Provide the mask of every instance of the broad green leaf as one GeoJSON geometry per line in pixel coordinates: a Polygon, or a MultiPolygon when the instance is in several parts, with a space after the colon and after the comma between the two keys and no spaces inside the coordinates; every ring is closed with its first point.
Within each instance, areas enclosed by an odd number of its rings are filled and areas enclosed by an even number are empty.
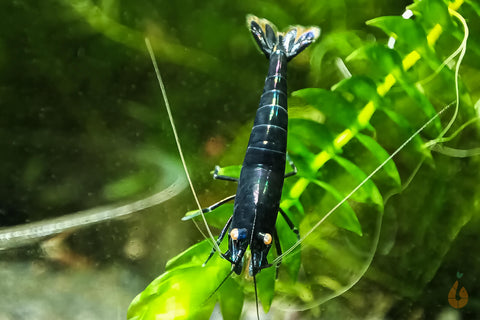
{"type": "Polygon", "coordinates": [[[376,67],[372,71],[375,77],[379,78],[373,80],[379,81],[383,81],[383,79],[387,74],[392,73],[395,77],[395,78],[399,77],[403,70],[402,65],[402,60],[398,53],[394,50],[378,44],[372,44],[360,48],[353,52],[347,59],[347,61],[356,60],[365,60],[369,61],[369,64],[376,67]]]}
{"type": "MultiPolygon", "coordinates": [[[[401,58],[395,50],[378,45],[367,46],[356,51],[355,58],[364,57],[362,58],[367,59],[375,64],[380,68],[384,70],[385,74],[391,73],[409,96],[415,100],[428,119],[429,118],[433,117],[437,112],[423,92],[422,93],[409,77],[407,73],[403,70],[401,58]]],[[[434,127],[437,132],[441,132],[441,124],[439,119],[434,121],[434,127]]],[[[411,112],[419,112],[414,108],[410,108],[411,112]]],[[[418,120],[418,115],[413,118],[418,120]]]]}
{"type": "Polygon", "coordinates": [[[385,102],[379,95],[374,81],[367,77],[363,76],[353,76],[343,80],[332,87],[332,90],[341,94],[348,100],[348,103],[356,107],[356,119],[354,124],[348,127],[352,130],[359,131],[366,127],[370,130],[374,130],[373,129],[369,122],[370,119],[365,116],[360,115],[371,102],[375,108],[379,108],[385,102]]]}
{"type": "MultiPolygon", "coordinates": [[[[351,199],[359,202],[366,203],[374,203],[383,209],[383,200],[381,195],[374,183],[370,179],[364,183],[362,187],[357,190],[352,196],[351,199]]],[[[340,165],[353,177],[355,181],[352,181],[352,187],[355,187],[367,177],[367,176],[363,171],[350,161],[346,159],[339,156],[337,156],[333,159],[340,165]]]]}
{"type": "Polygon", "coordinates": [[[230,268],[230,263],[218,264],[211,264],[205,267],[199,266],[191,266],[173,269],[172,271],[168,271],[156,279],[141,293],[132,301],[127,313],[127,319],[132,320],[182,319],[209,319],[211,313],[215,305],[215,299],[209,297],[229,272],[230,268]]]}
{"type": "MultiPolygon", "coordinates": [[[[362,235],[362,231],[361,226],[355,213],[348,203],[349,202],[344,202],[341,207],[344,210],[338,210],[332,214],[329,218],[334,224],[341,228],[354,232],[360,236],[362,235]]],[[[331,185],[322,181],[318,180],[314,180],[313,183],[319,186],[325,190],[333,196],[337,202],[340,202],[345,196],[337,190],[331,185]]]]}
{"type": "Polygon", "coordinates": [[[406,8],[411,10],[417,18],[422,25],[424,25],[425,29],[429,30],[438,24],[439,25],[446,29],[452,25],[452,20],[450,15],[448,12],[448,8],[444,0],[430,0],[428,1],[416,1],[411,5],[406,8]]]}
{"type": "MultiPolygon", "coordinates": [[[[258,297],[262,305],[265,312],[268,312],[272,303],[274,296],[275,290],[274,292],[275,286],[275,268],[274,266],[262,270],[256,277],[258,297]]],[[[269,254],[269,262],[274,257],[273,252],[274,248],[271,248],[269,254]]]]}
{"type": "Polygon", "coordinates": [[[296,91],[292,93],[293,96],[301,98],[306,104],[314,107],[325,115],[325,121],[324,122],[327,127],[334,132],[340,132],[349,127],[353,126],[356,120],[357,114],[356,110],[349,101],[345,100],[342,96],[334,92],[315,88],[309,88],[296,91]]]}
{"type": "MultiPolygon", "coordinates": [[[[407,136],[413,133],[414,131],[410,124],[408,120],[400,114],[388,109],[384,109],[383,112],[404,132],[404,136],[407,136]]],[[[424,148],[424,142],[420,136],[416,136],[410,143],[409,150],[414,150],[423,155],[427,159],[430,164],[433,164],[433,158],[431,153],[429,149],[424,148]]]]}
{"type": "Polygon", "coordinates": [[[473,0],[466,0],[465,2],[472,7],[472,8],[476,13],[479,17],[480,15],[480,4],[473,0]]]}
{"type": "Polygon", "coordinates": [[[367,25],[375,26],[383,30],[387,35],[392,37],[396,40],[393,48],[404,56],[416,50],[422,57],[425,62],[434,70],[439,67],[442,63],[428,43],[426,32],[418,20],[406,19],[400,16],[388,16],[384,17],[380,17],[367,21],[367,25]]]}
{"type": "Polygon", "coordinates": [[[344,94],[348,92],[351,98],[348,102],[359,101],[362,108],[367,102],[372,101],[376,105],[378,105],[378,101],[380,98],[377,92],[376,85],[374,81],[368,77],[364,76],[352,76],[352,77],[342,80],[335,85],[332,89],[336,92],[344,94]]]}
{"type": "MultiPolygon", "coordinates": [[[[298,177],[315,177],[317,173],[316,171],[313,171],[310,165],[313,161],[315,154],[307,148],[309,147],[302,143],[300,135],[296,135],[290,134],[287,145],[287,149],[292,160],[297,168],[298,173],[297,174],[298,177]]],[[[288,181],[285,183],[288,184],[288,181]]]]}
{"type": "Polygon", "coordinates": [[[321,111],[311,105],[306,104],[304,100],[300,98],[297,98],[292,96],[291,100],[290,98],[288,109],[289,119],[302,119],[309,120],[320,123],[325,123],[325,114],[321,111]]]}
{"type": "MultiPolygon", "coordinates": [[[[370,151],[372,155],[374,155],[378,160],[377,165],[379,165],[385,161],[389,156],[385,149],[380,146],[377,141],[370,137],[359,133],[356,135],[356,139],[370,151]]],[[[395,164],[391,158],[384,166],[382,170],[386,173],[388,177],[390,177],[393,182],[394,186],[400,187],[401,183],[399,174],[395,164]]]]}
{"type": "Polygon", "coordinates": [[[166,272],[180,267],[195,266],[201,265],[205,262],[212,247],[209,241],[206,239],[192,246],[186,250],[169,260],[166,265],[166,272]]]}
{"type": "Polygon", "coordinates": [[[218,293],[220,306],[223,319],[230,319],[234,320],[236,319],[240,319],[245,298],[245,295],[242,287],[233,279],[229,278],[219,289],[218,293]]]}
{"type": "Polygon", "coordinates": [[[312,153],[317,153],[321,151],[325,151],[334,155],[336,151],[332,143],[334,136],[324,125],[307,120],[299,119],[291,119],[289,122],[289,130],[291,138],[301,143],[295,144],[290,144],[288,145],[290,153],[303,154],[305,145],[312,153]]]}
{"type": "Polygon", "coordinates": [[[429,50],[426,34],[422,27],[414,20],[410,19],[406,19],[400,16],[383,16],[367,21],[365,24],[377,27],[383,30],[387,35],[396,39],[395,48],[397,51],[401,46],[403,54],[408,54],[411,50],[416,50],[424,54],[429,50]]]}
{"type": "MultiPolygon", "coordinates": [[[[428,99],[424,92],[420,91],[418,86],[415,85],[411,80],[406,77],[406,74],[401,74],[403,75],[397,78],[399,83],[408,95],[415,101],[422,111],[427,117],[422,119],[422,121],[419,121],[418,112],[415,107],[408,110],[412,113],[411,117],[418,122],[418,126],[420,125],[428,119],[433,118],[436,114],[436,110],[428,99]]],[[[437,118],[433,123],[427,130],[430,131],[434,131],[435,135],[441,132],[442,126],[440,120],[437,118]]]]}

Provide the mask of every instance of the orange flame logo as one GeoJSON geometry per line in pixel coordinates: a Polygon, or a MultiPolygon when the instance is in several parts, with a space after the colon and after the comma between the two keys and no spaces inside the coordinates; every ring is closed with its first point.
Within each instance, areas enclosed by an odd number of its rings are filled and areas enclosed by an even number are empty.
{"type": "Polygon", "coordinates": [[[459,283],[457,279],[451,288],[448,295],[448,301],[450,305],[454,308],[459,309],[465,307],[465,306],[468,302],[468,293],[466,289],[462,286],[458,294],[459,298],[458,300],[457,297],[457,291],[459,283]]]}

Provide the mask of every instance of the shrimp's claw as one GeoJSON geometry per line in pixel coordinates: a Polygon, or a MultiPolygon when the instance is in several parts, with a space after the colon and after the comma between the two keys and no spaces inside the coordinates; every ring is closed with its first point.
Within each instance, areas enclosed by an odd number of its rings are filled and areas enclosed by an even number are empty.
{"type": "Polygon", "coordinates": [[[277,31],[275,25],[266,19],[256,17],[256,16],[249,14],[247,17],[247,24],[256,42],[261,50],[269,60],[271,54],[278,49],[286,53],[288,61],[297,55],[317,39],[320,34],[320,28],[313,26],[309,27],[297,26],[290,26],[285,33],[277,31]]]}

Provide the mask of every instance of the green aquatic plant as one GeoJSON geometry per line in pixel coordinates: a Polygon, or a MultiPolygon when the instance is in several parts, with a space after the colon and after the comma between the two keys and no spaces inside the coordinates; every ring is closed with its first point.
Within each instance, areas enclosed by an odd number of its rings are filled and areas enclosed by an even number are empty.
{"type": "MultiPolygon", "coordinates": [[[[285,180],[281,206],[300,229],[301,239],[300,243],[283,220],[278,218],[277,228],[284,253],[277,280],[274,268],[264,269],[258,276],[258,296],[266,313],[274,300],[280,308],[302,310],[311,308],[348,290],[365,274],[377,250],[385,207],[389,198],[407,188],[425,162],[431,169],[439,165],[431,151],[449,150],[441,145],[458,137],[470,126],[478,125],[478,117],[473,108],[472,99],[460,76],[460,67],[467,49],[468,25],[458,10],[464,2],[447,3],[440,0],[424,0],[409,6],[407,12],[415,15],[415,20],[397,16],[382,17],[371,20],[366,24],[382,29],[390,38],[388,45],[367,43],[352,51],[346,59],[349,73],[355,74],[334,85],[331,90],[312,88],[293,91],[289,104],[290,113],[288,150],[298,169],[298,177],[285,180]]],[[[153,319],[157,316],[175,319],[208,319],[218,300],[224,319],[239,319],[244,302],[254,292],[251,281],[242,277],[231,277],[215,292],[230,270],[230,263],[216,256],[202,267],[212,247],[208,239],[191,247],[168,262],[165,273],[153,281],[129,306],[128,319],[153,319]]],[[[409,287],[398,285],[398,290],[413,298],[431,278],[450,243],[469,216],[468,212],[461,212],[461,220],[451,221],[443,232],[445,239],[438,242],[445,246],[436,257],[414,272],[417,284],[409,287]]],[[[210,226],[221,228],[232,212],[233,205],[225,205],[205,215],[210,226]]],[[[322,46],[322,41],[332,46],[327,36],[311,51],[312,73],[321,72],[321,65],[315,56],[333,49],[322,46]]],[[[400,213],[414,231],[416,220],[420,225],[439,218],[433,210],[423,218],[413,217],[407,212],[400,213]]],[[[220,174],[238,177],[240,166],[221,167],[220,174]]],[[[468,12],[478,15],[478,7],[471,2],[468,12]]],[[[268,259],[276,264],[281,261],[271,252],[268,259]]],[[[187,219],[198,215],[197,210],[187,213],[187,219]]],[[[464,154],[458,149],[453,155],[464,154]]],[[[226,250],[224,241],[220,248],[226,250]]]]}

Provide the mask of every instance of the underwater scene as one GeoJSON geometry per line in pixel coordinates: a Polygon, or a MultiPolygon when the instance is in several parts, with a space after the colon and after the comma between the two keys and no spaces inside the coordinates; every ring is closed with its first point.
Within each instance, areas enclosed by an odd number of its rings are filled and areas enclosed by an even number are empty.
{"type": "Polygon", "coordinates": [[[0,144],[0,320],[120,319],[139,320],[167,319],[417,319],[459,320],[480,318],[480,169],[480,5],[476,0],[354,1],[187,1],[48,0],[39,2],[17,0],[0,2],[0,144]]]}

